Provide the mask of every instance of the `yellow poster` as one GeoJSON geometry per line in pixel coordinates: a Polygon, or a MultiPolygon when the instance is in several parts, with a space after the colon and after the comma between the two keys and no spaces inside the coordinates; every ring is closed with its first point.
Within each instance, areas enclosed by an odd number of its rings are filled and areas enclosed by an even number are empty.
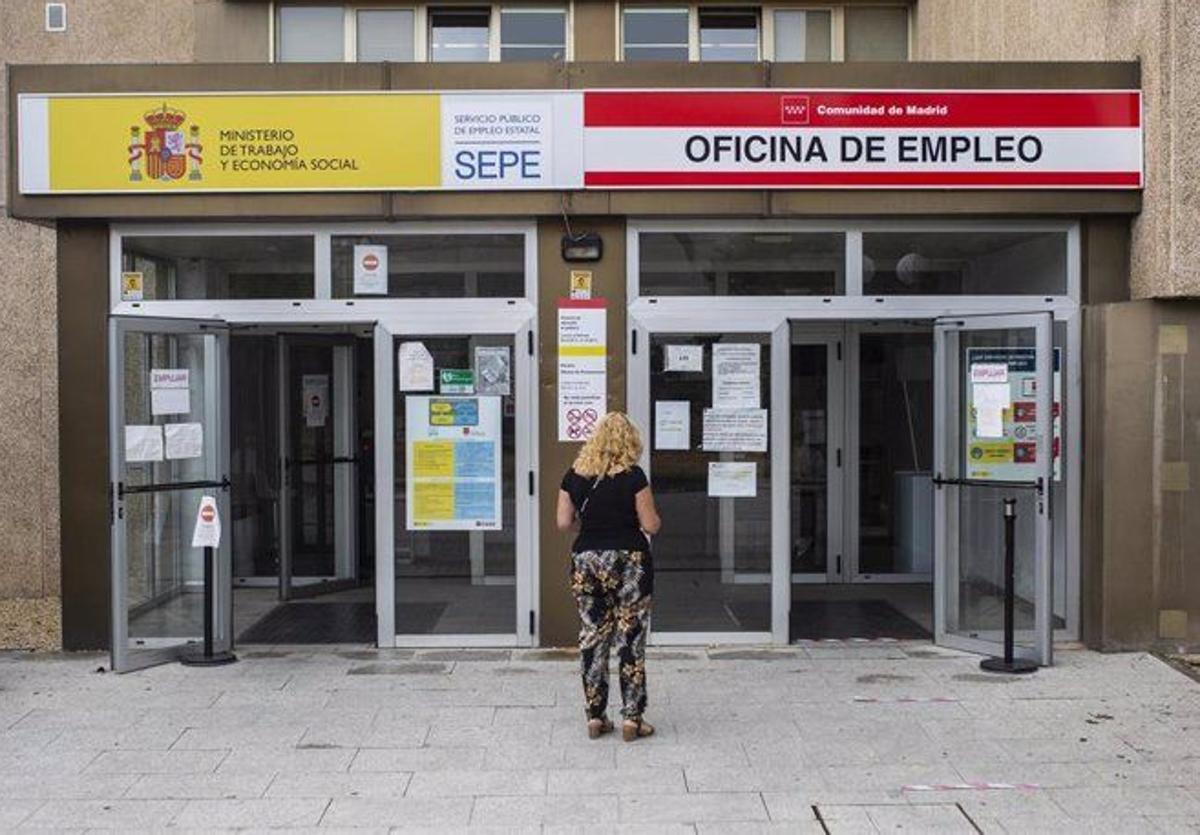
{"type": "Polygon", "coordinates": [[[56,97],[48,100],[50,190],[55,191],[201,191],[437,188],[440,184],[440,102],[437,94],[389,95],[227,94],[223,95],[56,97]]]}
{"type": "Polygon", "coordinates": [[[412,478],[454,478],[454,443],[450,441],[413,441],[412,446],[412,478]]]}
{"type": "Polygon", "coordinates": [[[415,527],[422,527],[453,517],[455,504],[454,484],[450,482],[417,481],[412,483],[412,519],[415,527]]]}

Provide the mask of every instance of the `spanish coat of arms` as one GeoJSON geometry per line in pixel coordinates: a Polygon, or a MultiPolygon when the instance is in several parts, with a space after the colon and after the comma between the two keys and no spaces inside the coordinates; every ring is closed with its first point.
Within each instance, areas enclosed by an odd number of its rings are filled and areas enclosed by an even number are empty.
{"type": "Polygon", "coordinates": [[[130,127],[129,160],[131,181],[143,181],[143,160],[146,177],[152,180],[168,181],[181,179],[186,172],[189,180],[201,180],[202,149],[199,125],[189,125],[186,135],[182,129],[187,115],[182,111],[170,108],[164,103],[161,108],[148,111],[143,117],[147,127],[144,131],[137,125],[130,127]]]}

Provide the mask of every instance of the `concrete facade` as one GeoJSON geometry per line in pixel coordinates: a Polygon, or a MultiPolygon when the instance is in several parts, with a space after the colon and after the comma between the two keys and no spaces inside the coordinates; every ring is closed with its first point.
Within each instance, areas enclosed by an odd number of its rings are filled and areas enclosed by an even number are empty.
{"type": "MultiPolygon", "coordinates": [[[[1180,508],[1196,495],[1183,474],[1195,442],[1195,404],[1189,408],[1184,363],[1174,376],[1155,375],[1158,345],[1149,335],[1160,323],[1182,325],[1199,345],[1200,310],[1191,304],[1164,301],[1123,304],[1124,299],[1170,299],[1200,294],[1200,264],[1188,256],[1200,251],[1200,152],[1185,140],[1198,134],[1200,16],[1181,0],[1057,0],[1052,16],[1038,0],[922,0],[914,5],[912,60],[968,62],[953,68],[931,64],[911,67],[912,87],[955,73],[964,86],[985,86],[989,69],[978,62],[1087,60],[1140,62],[1145,101],[1147,189],[1142,203],[1127,195],[1022,193],[1018,202],[1004,193],[870,194],[875,214],[958,215],[1014,213],[1070,216],[1111,211],[1117,231],[1134,215],[1129,243],[1103,250],[1123,262],[1106,275],[1129,276],[1089,292],[1089,302],[1113,302],[1089,314],[1088,351],[1105,356],[1088,383],[1105,396],[1088,413],[1105,414],[1117,393],[1145,407],[1161,401],[1163,414],[1115,413],[1087,431],[1088,484],[1109,485],[1092,492],[1099,528],[1091,536],[1097,573],[1085,582],[1085,610],[1091,582],[1099,600],[1088,640],[1110,649],[1167,640],[1200,643],[1200,588],[1190,593],[1185,583],[1188,515],[1180,508]],[[1140,543],[1154,553],[1153,577],[1121,575],[1120,555],[1140,543]],[[1182,408],[1178,447],[1163,440],[1171,427],[1169,409],[1182,408]],[[1138,441],[1106,452],[1105,440],[1132,431],[1138,441]],[[1142,525],[1125,526],[1121,519],[1136,505],[1142,525]],[[1137,344],[1136,361],[1114,349],[1114,344],[1137,344]],[[1120,343],[1091,342],[1104,333],[1123,336],[1120,343]],[[1144,473],[1126,457],[1147,462],[1144,473]]],[[[60,522],[60,428],[59,390],[60,342],[73,336],[59,321],[61,282],[52,209],[43,226],[8,218],[7,184],[0,182],[0,272],[9,349],[0,358],[0,510],[10,522],[0,535],[0,647],[56,647],[62,643],[60,620],[62,540],[72,535],[60,522]]],[[[43,32],[41,0],[10,0],[0,6],[0,64],[125,64],[254,62],[252,87],[269,89],[285,76],[291,86],[336,89],[481,86],[479,66],[313,66],[286,76],[262,65],[270,53],[269,3],[222,0],[164,0],[154,6],[155,26],[131,25],[148,7],[138,0],[92,0],[70,3],[67,33],[43,32]]],[[[322,195],[301,207],[280,197],[175,198],[178,215],[285,217],[290,213],[344,218],[515,214],[544,217],[558,213],[558,195],[479,195],[467,203],[452,195],[322,195]]],[[[611,2],[576,2],[576,58],[591,64],[487,68],[488,87],[639,86],[651,78],[641,69],[611,62],[617,31],[611,2]]],[[[865,213],[860,196],[846,194],[728,192],[688,195],[688,214],[744,216],[865,213]]],[[[784,86],[839,78],[836,66],[693,65],[656,67],[655,86],[784,86]]],[[[658,193],[577,194],[573,211],[595,213],[608,243],[620,240],[624,216],[678,213],[677,200],[658,193]]],[[[114,198],[73,217],[153,217],[155,204],[114,198]]],[[[542,490],[542,551],[561,550],[564,541],[549,522],[553,491],[542,490]]],[[[624,258],[610,249],[595,280],[624,288],[624,258]]],[[[552,344],[542,342],[542,415],[554,397],[552,344]]],[[[558,225],[548,222],[539,238],[543,265],[563,269],[554,249],[558,225]]],[[[570,634],[570,613],[544,599],[542,610],[554,635],[570,634]]],[[[236,89],[248,68],[230,67],[206,75],[213,88],[236,89]]],[[[162,87],[150,67],[129,68],[124,89],[162,87]]],[[[860,86],[887,86],[888,66],[859,65],[860,86]]],[[[543,441],[543,471],[565,467],[564,447],[543,441]]],[[[540,310],[543,338],[552,333],[552,289],[545,285],[540,310]]],[[[624,402],[625,378],[614,372],[608,381],[614,407],[624,402]]],[[[0,179],[6,175],[7,116],[0,118],[0,179]]],[[[1046,86],[1046,69],[1029,68],[1030,86],[1046,86]]],[[[1078,68],[1063,66],[1062,87],[1077,84],[1078,68]]],[[[625,331],[613,315],[611,345],[625,331]]],[[[7,102],[7,72],[0,79],[0,101],[7,102]]],[[[1014,66],[1009,75],[1021,87],[1022,69],[1014,66]]],[[[102,227],[87,232],[97,244],[102,227]]]]}
{"type": "Polygon", "coordinates": [[[1133,227],[1131,286],[1133,298],[1176,298],[1200,295],[1200,149],[1193,140],[1200,128],[1200,11],[1190,0],[1056,0],[1052,5],[1034,0],[922,0],[916,5],[913,59],[920,61],[1001,61],[1070,60],[1137,61],[1141,63],[1145,121],[1146,202],[1133,227]]]}

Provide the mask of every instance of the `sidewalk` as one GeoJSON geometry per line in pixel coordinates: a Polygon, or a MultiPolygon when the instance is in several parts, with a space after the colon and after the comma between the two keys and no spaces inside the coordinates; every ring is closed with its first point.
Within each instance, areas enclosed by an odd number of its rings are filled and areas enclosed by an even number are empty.
{"type": "Polygon", "coordinates": [[[171,665],[123,676],[96,672],[108,662],[101,656],[0,656],[0,830],[34,827],[131,830],[305,827],[512,832],[1061,832],[1200,832],[1200,685],[1148,655],[1060,652],[1057,667],[1020,679],[981,674],[977,659],[920,643],[824,643],[777,650],[722,648],[652,651],[648,665],[654,738],[627,745],[615,737],[586,740],[574,659],[562,652],[534,650],[378,651],[360,648],[241,648],[242,662],[223,669],[192,669],[171,665]]]}

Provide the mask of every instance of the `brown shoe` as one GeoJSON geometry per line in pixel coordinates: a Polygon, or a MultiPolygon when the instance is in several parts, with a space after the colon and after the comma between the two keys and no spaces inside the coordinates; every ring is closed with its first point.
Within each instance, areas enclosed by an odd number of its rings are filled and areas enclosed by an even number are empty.
{"type": "Polygon", "coordinates": [[[587,725],[588,737],[591,739],[596,739],[605,734],[612,732],[614,728],[613,724],[608,718],[596,718],[588,720],[587,725]]]}
{"type": "Polygon", "coordinates": [[[623,724],[623,740],[626,742],[632,742],[639,738],[653,735],[655,731],[654,727],[640,718],[633,720],[626,719],[623,724]]]}

